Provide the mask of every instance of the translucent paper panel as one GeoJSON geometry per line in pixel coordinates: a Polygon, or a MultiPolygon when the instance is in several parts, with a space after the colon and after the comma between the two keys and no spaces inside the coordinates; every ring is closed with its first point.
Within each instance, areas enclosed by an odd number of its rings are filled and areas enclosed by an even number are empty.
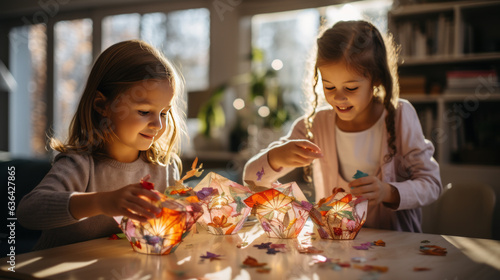
{"type": "Polygon", "coordinates": [[[92,61],[92,44],[91,40],[92,26],[92,22],[89,18],[70,21],[61,21],[55,24],[55,40],[54,63],[55,71],[54,124],[56,136],[63,139],[67,136],[68,127],[75,112],[81,96],[83,92],[92,61]]]}
{"type": "Polygon", "coordinates": [[[368,0],[366,1],[361,1],[340,5],[330,6],[326,8],[327,25],[330,26],[339,21],[352,20],[367,20],[373,23],[378,28],[381,33],[387,33],[387,12],[391,9],[393,1],[391,0],[368,0]]]}
{"type": "Polygon", "coordinates": [[[277,75],[280,86],[284,89],[283,96],[285,104],[295,104],[299,108],[303,98],[302,82],[306,72],[306,63],[318,32],[320,15],[317,9],[308,9],[299,11],[289,12],[257,15],[252,18],[252,47],[262,50],[263,54],[262,65],[253,65],[253,67],[262,67],[265,69],[271,69],[274,60],[274,69],[277,70],[277,75]]]}
{"type": "Polygon", "coordinates": [[[46,113],[46,47],[47,43],[46,28],[45,24],[38,24],[13,28],[10,32],[9,36],[10,46],[10,69],[16,82],[16,86],[11,93],[9,103],[9,134],[10,152],[13,157],[31,157],[44,156],[46,153],[45,147],[47,122],[46,113]]]}
{"type": "Polygon", "coordinates": [[[133,13],[135,14],[125,14],[105,17],[102,22],[102,50],[104,50],[110,46],[116,43],[126,40],[135,39],[139,39],[140,35],[139,31],[141,15],[133,13]]]}

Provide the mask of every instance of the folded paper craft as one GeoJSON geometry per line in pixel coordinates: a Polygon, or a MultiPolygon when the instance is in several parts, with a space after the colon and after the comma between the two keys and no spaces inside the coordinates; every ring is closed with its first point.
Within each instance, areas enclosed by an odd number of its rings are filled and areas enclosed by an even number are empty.
{"type": "Polygon", "coordinates": [[[296,238],[302,229],[308,217],[308,212],[311,210],[312,206],[307,200],[302,192],[296,183],[292,182],[284,185],[278,184],[273,184],[272,188],[256,193],[244,200],[247,205],[253,208],[253,211],[259,220],[264,230],[269,237],[280,238],[296,238]]]}
{"type": "Polygon", "coordinates": [[[196,168],[196,159],[193,165],[193,169],[173,186],[168,187],[164,194],[155,191],[153,183],[148,182],[149,175],[141,180],[141,185],[145,188],[156,192],[160,199],[159,201],[153,202],[147,199],[161,209],[161,212],[157,214],[155,218],[147,220],[146,222],[141,222],[122,216],[114,217],[135,251],[140,253],[165,255],[173,252],[178,246],[182,240],[189,232],[194,224],[202,214],[203,212],[200,202],[193,190],[183,185],[183,180],[192,176],[199,176],[201,167],[196,168]]]}
{"type": "Polygon", "coordinates": [[[234,182],[216,173],[210,172],[204,178],[194,189],[201,202],[204,213],[198,222],[203,228],[207,229],[210,233],[219,235],[234,234],[240,230],[251,211],[251,207],[248,206],[242,201],[252,194],[251,190],[247,187],[234,182]]]}
{"type": "Polygon", "coordinates": [[[316,227],[321,238],[328,239],[351,240],[355,238],[362,226],[366,220],[368,201],[360,197],[354,196],[340,188],[336,188],[331,196],[322,199],[312,208],[309,214],[316,227]]]}

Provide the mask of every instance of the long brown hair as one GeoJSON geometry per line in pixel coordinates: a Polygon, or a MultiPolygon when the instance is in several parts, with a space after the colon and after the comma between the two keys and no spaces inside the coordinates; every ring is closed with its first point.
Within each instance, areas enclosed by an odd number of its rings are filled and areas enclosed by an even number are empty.
{"type": "Polygon", "coordinates": [[[374,94],[376,99],[382,102],[388,113],[385,120],[386,125],[389,136],[388,140],[389,154],[385,156],[385,161],[389,162],[396,153],[395,138],[395,112],[399,95],[399,87],[397,71],[397,49],[390,35],[385,38],[381,35],[377,28],[367,21],[339,21],[320,35],[317,41],[317,48],[316,57],[312,74],[312,90],[305,91],[310,94],[311,107],[306,113],[305,124],[307,131],[307,138],[313,139],[312,127],[317,108],[320,102],[316,88],[319,78],[319,72],[318,67],[322,65],[334,62],[344,61],[349,68],[359,74],[371,79],[374,90],[374,94]]]}
{"type": "Polygon", "coordinates": [[[53,138],[49,139],[51,148],[60,152],[74,152],[96,156],[105,156],[104,151],[105,144],[110,142],[114,135],[109,120],[96,111],[94,107],[94,101],[101,93],[105,98],[107,104],[111,104],[120,95],[142,80],[146,88],[149,80],[168,80],[174,92],[171,109],[168,111],[166,129],[162,137],[154,141],[150,148],[142,154],[148,162],[165,165],[173,159],[180,164],[178,154],[180,147],[180,135],[185,132],[183,89],[183,79],[172,64],[155,48],[144,41],[136,40],[130,40],[114,44],[99,55],[93,66],[76,112],[70,125],[68,138],[65,143],[53,138]]]}

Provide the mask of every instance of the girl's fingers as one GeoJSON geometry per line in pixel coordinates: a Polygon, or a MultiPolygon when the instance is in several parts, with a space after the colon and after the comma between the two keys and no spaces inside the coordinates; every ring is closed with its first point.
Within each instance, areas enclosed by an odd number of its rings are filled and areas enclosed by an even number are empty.
{"type": "Polygon", "coordinates": [[[161,212],[161,210],[150,202],[140,197],[134,196],[129,200],[129,201],[134,204],[141,208],[142,211],[140,212],[147,213],[157,213],[161,212]]]}
{"type": "Polygon", "coordinates": [[[297,141],[295,144],[299,147],[309,152],[314,156],[321,155],[321,149],[315,144],[307,140],[302,140],[304,141],[297,141]]]}
{"type": "MultiPolygon", "coordinates": [[[[148,219],[156,218],[154,217],[156,216],[153,211],[149,211],[145,209],[148,209],[136,203],[132,202],[127,202],[129,203],[124,204],[124,207],[132,214],[139,217],[142,217],[147,220],[148,219]]],[[[139,199],[143,201],[145,200],[139,199]]]]}

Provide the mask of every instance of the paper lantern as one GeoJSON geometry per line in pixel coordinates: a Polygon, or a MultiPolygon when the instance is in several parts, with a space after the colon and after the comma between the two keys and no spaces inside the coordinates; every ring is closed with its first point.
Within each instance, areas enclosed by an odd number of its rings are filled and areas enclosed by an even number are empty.
{"type": "Polygon", "coordinates": [[[161,198],[157,206],[161,208],[161,212],[154,218],[142,223],[127,217],[114,217],[135,251],[140,253],[151,254],[168,254],[174,251],[180,243],[183,238],[188,234],[192,226],[201,215],[203,210],[197,203],[187,203],[169,199],[165,195],[158,193],[161,198]]]}
{"type": "Polygon", "coordinates": [[[308,217],[308,212],[311,210],[312,206],[307,200],[302,192],[296,183],[292,182],[284,185],[278,184],[273,184],[272,188],[256,193],[243,201],[249,206],[253,207],[253,211],[259,220],[264,230],[269,237],[280,238],[296,238],[302,229],[308,217]]]}
{"type": "Polygon", "coordinates": [[[368,201],[360,197],[354,196],[340,188],[334,190],[333,194],[330,196],[322,199],[310,210],[310,216],[315,225],[320,237],[326,239],[351,240],[355,238],[362,226],[366,221],[368,201]]]}
{"type": "Polygon", "coordinates": [[[143,178],[140,182],[143,188],[156,192],[160,199],[159,201],[153,202],[145,198],[143,198],[162,210],[154,218],[142,223],[124,216],[114,217],[135,251],[140,253],[151,254],[158,254],[162,255],[172,253],[178,246],[184,237],[187,236],[192,227],[203,213],[199,200],[192,189],[183,185],[183,180],[193,176],[198,176],[202,173],[201,166],[196,168],[197,159],[195,159],[192,169],[182,178],[176,181],[174,186],[169,186],[166,190],[164,195],[154,190],[154,184],[149,182],[149,175],[143,178]]]}
{"type": "Polygon", "coordinates": [[[204,178],[194,189],[201,203],[204,212],[202,216],[197,222],[211,233],[217,235],[234,234],[241,229],[252,209],[242,201],[252,194],[251,190],[247,187],[243,186],[215,173],[211,172],[204,177],[204,178]]]}

